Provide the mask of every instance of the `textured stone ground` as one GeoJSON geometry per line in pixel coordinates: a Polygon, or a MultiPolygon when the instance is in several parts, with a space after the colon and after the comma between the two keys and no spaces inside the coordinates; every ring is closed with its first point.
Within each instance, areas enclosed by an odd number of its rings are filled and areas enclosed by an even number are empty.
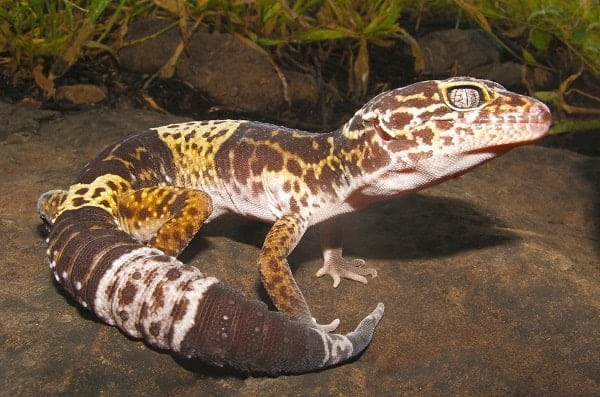
{"type": "MultiPolygon", "coordinates": [[[[537,147],[520,148],[460,178],[403,199],[378,205],[347,217],[346,255],[364,257],[380,274],[367,285],[346,281],[333,290],[330,279],[313,277],[320,264],[317,232],[311,229],[290,259],[299,283],[319,322],[341,318],[341,331],[349,331],[379,300],[386,303],[386,313],[367,352],[355,362],[317,373],[273,378],[254,378],[181,360],[123,336],[117,329],[102,324],[63,295],[49,275],[35,202],[39,194],[51,188],[66,187],[81,167],[105,145],[134,130],[177,120],[171,116],[132,109],[111,109],[100,107],[83,112],[51,116],[2,111],[2,121],[23,126],[0,145],[0,245],[3,249],[0,273],[0,394],[9,395],[216,395],[441,395],[600,395],[600,159],[560,150],[537,147]]],[[[183,255],[184,260],[259,299],[265,299],[254,264],[268,226],[237,218],[229,218],[206,227],[183,255]]]]}

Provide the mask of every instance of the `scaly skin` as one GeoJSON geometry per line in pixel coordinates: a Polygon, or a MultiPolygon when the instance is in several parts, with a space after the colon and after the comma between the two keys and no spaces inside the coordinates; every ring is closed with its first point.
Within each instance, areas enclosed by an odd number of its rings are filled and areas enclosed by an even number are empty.
{"type": "Polygon", "coordinates": [[[552,121],[547,107],[534,99],[508,92],[496,83],[468,78],[456,78],[443,81],[429,81],[382,93],[365,104],[340,130],[324,134],[315,134],[257,122],[228,120],[193,122],[163,126],[132,136],[106,149],[85,167],[78,180],[67,190],[49,191],[39,198],[38,211],[50,228],[48,255],[54,278],[79,302],[109,324],[114,324],[131,337],[142,338],[151,345],[218,365],[227,364],[244,371],[271,374],[306,372],[343,362],[361,353],[367,347],[384,312],[382,303],[348,335],[329,334],[338,325],[338,319],[323,327],[314,321],[286,260],[309,226],[321,223],[324,264],[316,275],[330,274],[336,287],[343,277],[366,283],[366,275],[376,276],[376,270],[363,267],[363,260],[346,261],[342,256],[338,216],[377,201],[386,200],[425,188],[462,173],[515,147],[543,137],[552,121]],[[175,259],[203,224],[227,212],[272,223],[257,262],[263,283],[279,312],[268,311],[264,304],[250,299],[175,259]]]}

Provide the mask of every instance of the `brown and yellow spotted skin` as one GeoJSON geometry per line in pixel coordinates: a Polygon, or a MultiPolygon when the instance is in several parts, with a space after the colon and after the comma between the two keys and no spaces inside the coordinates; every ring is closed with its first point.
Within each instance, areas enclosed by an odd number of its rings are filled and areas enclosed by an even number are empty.
{"type": "Polygon", "coordinates": [[[468,78],[456,78],[443,81],[429,81],[382,93],[365,104],[340,130],[325,134],[315,134],[257,122],[226,120],[192,122],[163,126],[132,136],[108,148],[86,166],[77,181],[66,191],[51,191],[41,196],[38,206],[41,216],[51,228],[48,253],[54,277],[84,306],[92,309],[101,319],[120,328],[131,336],[144,338],[148,343],[218,364],[229,364],[245,370],[273,373],[308,371],[345,360],[365,349],[384,311],[381,304],[348,335],[329,334],[337,325],[337,320],[324,327],[316,324],[286,260],[309,226],[321,223],[324,264],[316,275],[331,274],[336,287],[342,277],[366,283],[366,275],[376,276],[376,270],[363,267],[363,260],[346,261],[342,256],[338,215],[421,189],[460,174],[517,146],[543,137],[550,124],[550,114],[545,105],[533,99],[506,91],[496,83],[468,78]],[[257,261],[262,282],[281,315],[222,286],[218,281],[174,259],[204,223],[228,212],[272,223],[257,261]]]}
{"type": "Polygon", "coordinates": [[[153,187],[140,189],[119,195],[118,216],[118,222],[123,229],[138,240],[161,250],[169,255],[177,256],[187,245],[192,237],[197,233],[203,223],[211,212],[211,204],[210,197],[201,191],[169,186],[170,187],[153,187]]]}

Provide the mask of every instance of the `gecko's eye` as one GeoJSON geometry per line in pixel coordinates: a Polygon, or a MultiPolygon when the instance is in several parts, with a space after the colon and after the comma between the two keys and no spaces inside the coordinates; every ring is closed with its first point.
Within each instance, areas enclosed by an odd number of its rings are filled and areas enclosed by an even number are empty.
{"type": "Polygon", "coordinates": [[[450,85],[442,88],[442,97],[447,106],[454,110],[461,111],[475,110],[483,107],[489,102],[489,93],[482,87],[478,85],[468,84],[458,84],[456,85],[450,85]]]}
{"type": "Polygon", "coordinates": [[[482,100],[480,93],[477,89],[471,88],[464,88],[460,87],[449,90],[448,94],[448,98],[451,103],[455,107],[463,109],[473,108],[479,106],[482,100]]]}

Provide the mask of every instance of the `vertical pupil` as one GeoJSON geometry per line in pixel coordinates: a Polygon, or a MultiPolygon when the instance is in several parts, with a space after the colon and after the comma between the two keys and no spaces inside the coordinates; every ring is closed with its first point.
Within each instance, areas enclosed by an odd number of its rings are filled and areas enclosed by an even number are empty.
{"type": "Polygon", "coordinates": [[[452,105],[457,108],[463,109],[474,108],[480,105],[481,99],[480,92],[474,88],[459,87],[451,89],[448,93],[448,98],[452,105]]]}

